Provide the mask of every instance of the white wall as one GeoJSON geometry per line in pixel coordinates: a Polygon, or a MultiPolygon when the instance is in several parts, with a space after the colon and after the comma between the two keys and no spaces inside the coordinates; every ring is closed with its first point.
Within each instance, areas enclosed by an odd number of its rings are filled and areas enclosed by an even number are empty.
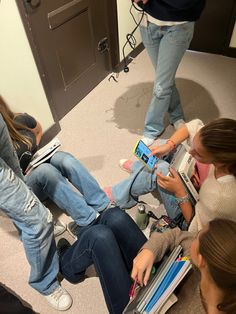
{"type": "MultiPolygon", "coordinates": [[[[131,33],[134,28],[135,28],[135,24],[129,12],[130,7],[131,5],[131,1],[127,0],[118,0],[117,3],[118,24],[119,39],[120,55],[120,61],[124,60],[123,59],[122,49],[126,41],[126,37],[127,33],[131,33]]],[[[138,28],[134,35],[137,41],[137,46],[141,43],[141,39],[139,30],[138,28]]],[[[125,49],[125,54],[128,55],[131,51],[132,50],[128,44],[125,49]]],[[[134,9],[132,9],[134,13],[137,18],[137,20],[140,18],[134,9]]]]}
{"type": "Polygon", "coordinates": [[[0,0],[0,75],[0,94],[1,94],[14,112],[26,112],[33,115],[41,123],[44,130],[48,129],[54,122],[36,66],[33,57],[23,25],[16,4],[14,0],[0,0]]]}
{"type": "Polygon", "coordinates": [[[231,38],[230,47],[232,47],[236,48],[236,24],[235,22],[233,33],[231,38]]]}

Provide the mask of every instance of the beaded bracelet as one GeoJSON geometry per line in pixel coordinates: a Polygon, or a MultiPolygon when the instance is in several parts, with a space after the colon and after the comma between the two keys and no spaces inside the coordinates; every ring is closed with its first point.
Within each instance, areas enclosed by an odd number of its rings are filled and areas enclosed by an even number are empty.
{"type": "Polygon", "coordinates": [[[167,140],[167,145],[168,143],[171,144],[172,148],[171,147],[172,150],[176,148],[176,144],[174,143],[175,142],[170,139],[167,140]]]}
{"type": "Polygon", "coordinates": [[[178,205],[182,205],[181,204],[186,202],[190,202],[190,198],[188,194],[184,195],[186,196],[180,197],[176,197],[176,198],[178,205]]]}

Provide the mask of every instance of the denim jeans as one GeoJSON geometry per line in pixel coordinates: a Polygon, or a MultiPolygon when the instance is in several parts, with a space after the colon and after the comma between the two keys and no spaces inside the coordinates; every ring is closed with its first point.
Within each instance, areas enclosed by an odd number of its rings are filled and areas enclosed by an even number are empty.
{"type": "MultiPolygon", "coordinates": [[[[27,259],[31,267],[29,282],[30,285],[42,294],[48,295],[60,285],[56,279],[59,267],[53,232],[52,220],[52,216],[46,207],[43,206],[35,195],[30,190],[23,181],[18,159],[13,147],[5,122],[0,114],[0,191],[1,195],[0,202],[0,209],[11,218],[13,222],[19,231],[24,247],[27,259]]],[[[17,267],[16,262],[16,271],[20,271],[17,267]]]]}
{"type": "Polygon", "coordinates": [[[129,299],[129,292],[131,285],[131,280],[130,273],[132,269],[133,261],[138,252],[147,239],[138,227],[134,222],[131,217],[118,207],[114,207],[108,209],[99,216],[92,226],[83,227],[78,239],[70,248],[65,251],[60,260],[60,267],[62,275],[70,282],[75,283],[81,279],[81,274],[92,264],[94,264],[100,280],[109,313],[121,314],[129,299]]]}
{"type": "Polygon", "coordinates": [[[109,199],[100,187],[96,181],[79,161],[69,153],[58,151],[52,157],[48,163],[43,163],[26,176],[26,182],[28,186],[30,186],[38,198],[43,201],[47,198],[51,199],[54,203],[72,217],[78,225],[85,226],[91,223],[96,217],[98,212],[103,211],[109,203],[109,199]]]}
{"type": "MultiPolygon", "coordinates": [[[[112,187],[112,195],[117,205],[124,209],[130,208],[136,205],[138,201],[139,196],[152,192],[157,189],[160,195],[168,215],[172,219],[178,221],[182,215],[182,211],[178,204],[174,195],[158,186],[156,173],[161,171],[163,175],[167,175],[169,171],[169,162],[165,160],[159,159],[157,163],[157,168],[152,172],[148,170],[146,166],[144,166],[142,162],[138,161],[134,162],[132,166],[132,172],[129,177],[129,178],[124,180],[117,184],[112,187]]],[[[188,226],[184,223],[180,227],[185,230],[188,226]]]]}
{"type": "Polygon", "coordinates": [[[189,22],[182,24],[171,26],[158,26],[155,24],[148,22],[147,27],[142,25],[140,26],[140,30],[144,46],[146,48],[155,70],[155,78],[152,99],[146,114],[144,132],[144,136],[151,138],[155,138],[163,132],[164,128],[164,118],[166,113],[168,112],[171,125],[179,119],[184,119],[184,116],[178,92],[175,83],[175,75],[179,64],[185,52],[188,48],[192,38],[194,29],[194,22],[189,22]]]}

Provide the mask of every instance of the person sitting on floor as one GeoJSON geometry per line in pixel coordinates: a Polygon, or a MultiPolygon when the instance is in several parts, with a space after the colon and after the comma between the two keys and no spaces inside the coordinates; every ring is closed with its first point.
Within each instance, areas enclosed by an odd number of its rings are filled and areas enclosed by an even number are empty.
{"type": "Polygon", "coordinates": [[[66,239],[60,239],[58,245],[60,272],[65,279],[74,284],[84,279],[86,268],[93,264],[98,274],[109,313],[121,314],[129,301],[129,293],[132,283],[130,271],[133,279],[137,279],[141,286],[147,284],[154,261],[161,261],[165,254],[180,244],[183,248],[183,256],[191,256],[192,261],[200,271],[201,275],[200,287],[204,303],[201,304],[200,295],[197,289],[199,281],[199,275],[197,271],[190,275],[182,288],[188,291],[185,295],[186,310],[181,313],[192,313],[193,308],[197,314],[205,313],[204,306],[208,313],[226,313],[233,314],[236,310],[236,245],[235,241],[236,233],[236,222],[220,219],[216,219],[210,222],[199,234],[186,231],[182,231],[178,228],[170,229],[164,233],[153,232],[148,242],[142,232],[129,215],[118,207],[114,207],[102,213],[93,224],[80,230],[78,240],[71,245],[66,239]]]}
{"type": "MultiPolygon", "coordinates": [[[[86,226],[93,222],[100,212],[108,208],[110,203],[108,198],[95,179],[80,162],[72,155],[66,152],[61,151],[57,151],[51,158],[34,169],[24,177],[26,183],[32,190],[39,199],[43,202],[48,198],[54,202],[57,206],[71,216],[78,226],[86,226]]],[[[11,138],[19,159],[22,170],[24,173],[30,161],[29,157],[25,163],[24,155],[31,156],[36,152],[42,136],[42,129],[39,123],[31,116],[25,113],[16,114],[11,111],[1,96],[0,101],[0,111],[5,121],[11,138]]]]}
{"type": "Polygon", "coordinates": [[[156,147],[151,147],[152,153],[159,157],[170,154],[174,148],[187,139],[191,146],[189,153],[197,160],[197,172],[194,178],[194,186],[199,189],[199,199],[194,208],[191,203],[187,193],[183,184],[177,173],[174,169],[169,169],[170,164],[163,158],[159,159],[156,165],[156,169],[151,172],[139,161],[133,162],[129,160],[121,160],[121,167],[130,173],[130,177],[111,187],[104,188],[104,190],[112,201],[122,208],[129,208],[137,204],[139,196],[153,191],[158,190],[168,215],[172,219],[176,222],[181,229],[185,230],[196,231],[201,229],[203,225],[216,217],[231,219],[236,221],[236,213],[235,209],[236,195],[236,121],[232,119],[222,118],[213,121],[205,125],[198,119],[192,120],[179,129],[163,144],[156,147]],[[170,170],[172,176],[167,176],[170,170]]]}

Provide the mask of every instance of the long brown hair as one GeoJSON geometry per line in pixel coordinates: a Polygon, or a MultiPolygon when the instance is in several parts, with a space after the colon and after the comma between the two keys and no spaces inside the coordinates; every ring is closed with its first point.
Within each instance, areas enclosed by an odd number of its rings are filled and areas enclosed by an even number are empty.
{"type": "Polygon", "coordinates": [[[217,306],[218,310],[225,312],[228,314],[236,314],[236,222],[224,219],[216,219],[211,221],[210,221],[208,229],[199,235],[199,252],[205,259],[210,274],[217,287],[220,288],[224,295],[222,302],[217,306]]]}
{"type": "Polygon", "coordinates": [[[221,118],[211,122],[207,124],[202,128],[200,130],[200,137],[202,144],[211,155],[214,159],[214,162],[222,163],[230,173],[236,176],[236,120],[225,118],[221,118]]]}
{"type": "Polygon", "coordinates": [[[25,126],[13,120],[15,115],[10,109],[6,103],[1,95],[0,96],[0,112],[6,124],[12,141],[15,148],[17,148],[19,144],[17,142],[21,142],[27,145],[28,149],[31,149],[32,145],[31,141],[30,140],[27,136],[22,135],[19,131],[22,130],[30,130],[25,126]]]}

